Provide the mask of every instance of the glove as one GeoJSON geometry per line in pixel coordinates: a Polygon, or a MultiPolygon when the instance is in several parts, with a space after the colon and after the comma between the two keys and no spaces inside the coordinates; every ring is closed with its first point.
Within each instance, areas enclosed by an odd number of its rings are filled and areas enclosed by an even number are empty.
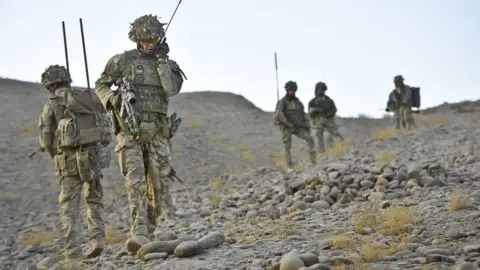
{"type": "Polygon", "coordinates": [[[168,55],[169,51],[170,51],[168,43],[166,43],[166,37],[163,42],[164,43],[159,44],[157,48],[156,53],[158,58],[162,58],[168,55]]]}
{"type": "Polygon", "coordinates": [[[120,110],[121,108],[121,104],[122,102],[121,95],[118,93],[109,98],[109,102],[112,107],[117,110],[120,110]]]}
{"type": "Polygon", "coordinates": [[[385,110],[386,112],[390,112],[390,111],[387,107],[385,110]]]}

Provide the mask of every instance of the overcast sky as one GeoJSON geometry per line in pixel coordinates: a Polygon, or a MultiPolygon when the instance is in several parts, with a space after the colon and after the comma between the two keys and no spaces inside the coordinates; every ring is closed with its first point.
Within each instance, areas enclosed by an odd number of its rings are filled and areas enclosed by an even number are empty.
{"type": "MultiPolygon", "coordinates": [[[[268,0],[183,0],[167,34],[171,58],[179,63],[187,76],[183,91],[212,90],[230,91],[242,95],[264,110],[273,111],[276,103],[276,85],[273,53],[278,52],[279,67],[280,95],[284,95],[283,85],[289,80],[295,80],[299,86],[298,96],[306,104],[312,98],[315,82],[325,81],[330,89],[326,93],[336,101],[340,116],[353,116],[363,113],[381,117],[389,93],[393,88],[393,77],[401,73],[409,85],[422,87],[422,108],[448,101],[452,102],[468,99],[479,99],[478,78],[480,71],[480,1],[476,0],[268,0]]],[[[115,54],[131,49],[135,46],[128,38],[129,24],[136,18],[145,14],[159,15],[167,23],[177,4],[176,0],[145,0],[141,1],[105,0],[62,1],[58,0],[0,0],[0,22],[2,39],[0,45],[0,76],[39,82],[41,73],[51,64],[65,64],[62,35],[61,20],[66,21],[71,73],[75,85],[87,86],[80,37],[79,18],[83,18],[91,83],[93,87],[108,59],[115,54]]]]}

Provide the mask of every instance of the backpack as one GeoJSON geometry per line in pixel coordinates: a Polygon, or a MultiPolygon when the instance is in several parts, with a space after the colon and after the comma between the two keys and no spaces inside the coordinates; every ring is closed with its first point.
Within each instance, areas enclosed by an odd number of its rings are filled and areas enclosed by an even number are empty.
{"type": "Polygon", "coordinates": [[[421,103],[420,88],[421,87],[411,87],[412,101],[412,107],[419,108],[420,108],[421,103]]]}
{"type": "Polygon", "coordinates": [[[99,142],[105,146],[109,144],[111,140],[111,135],[106,111],[99,97],[92,90],[66,89],[63,95],[65,108],[62,117],[56,117],[59,119],[56,131],[57,147],[62,148],[75,148],[87,144],[91,144],[99,142]]]}

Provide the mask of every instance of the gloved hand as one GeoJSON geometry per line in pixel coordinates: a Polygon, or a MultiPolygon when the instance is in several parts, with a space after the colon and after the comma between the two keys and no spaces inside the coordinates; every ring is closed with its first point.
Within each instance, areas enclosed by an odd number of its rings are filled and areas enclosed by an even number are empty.
{"type": "Polygon", "coordinates": [[[169,51],[170,51],[168,43],[166,43],[166,39],[167,41],[166,37],[163,42],[158,45],[156,51],[157,57],[163,57],[167,55],[168,55],[169,51]]]}
{"type": "Polygon", "coordinates": [[[122,102],[121,95],[118,93],[110,97],[109,102],[112,107],[109,109],[113,109],[120,110],[121,108],[121,104],[122,102]]]}

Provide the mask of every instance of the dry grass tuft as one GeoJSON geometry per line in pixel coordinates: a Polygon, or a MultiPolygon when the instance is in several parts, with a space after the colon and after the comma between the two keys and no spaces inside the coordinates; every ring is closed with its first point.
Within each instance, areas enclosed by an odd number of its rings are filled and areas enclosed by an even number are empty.
{"type": "Polygon", "coordinates": [[[9,202],[15,201],[21,199],[21,196],[17,194],[15,194],[8,192],[0,192],[0,200],[3,201],[11,201],[9,202]]]}
{"type": "Polygon", "coordinates": [[[387,140],[391,139],[395,137],[399,134],[399,131],[393,127],[389,128],[381,129],[374,130],[372,134],[372,138],[375,140],[387,140]]]}
{"type": "Polygon", "coordinates": [[[423,118],[426,122],[428,125],[433,126],[439,126],[448,124],[449,120],[447,117],[439,115],[430,115],[430,116],[423,118]]]}
{"type": "Polygon", "coordinates": [[[59,236],[58,232],[54,231],[44,231],[40,232],[32,232],[27,234],[21,241],[21,246],[26,247],[34,245],[46,245],[54,242],[59,236]]]}
{"type": "Polygon", "coordinates": [[[384,164],[393,165],[396,163],[397,153],[395,150],[389,150],[377,155],[376,156],[375,158],[377,163],[384,164]]]}
{"type": "Polygon", "coordinates": [[[128,237],[127,234],[124,233],[119,230],[118,230],[116,226],[112,224],[108,224],[106,229],[105,236],[105,243],[109,245],[123,244],[127,241],[128,237]]]}
{"type": "Polygon", "coordinates": [[[333,248],[338,249],[346,249],[351,248],[354,246],[355,242],[352,238],[346,235],[339,235],[335,236],[329,238],[331,239],[333,246],[333,248]]]}
{"type": "Polygon", "coordinates": [[[398,242],[393,242],[393,240],[389,246],[388,245],[376,242],[370,242],[363,245],[359,253],[361,258],[366,262],[375,262],[379,261],[386,256],[389,256],[394,254],[408,249],[410,244],[410,238],[403,238],[398,242]]]}
{"type": "Polygon", "coordinates": [[[255,156],[252,155],[250,151],[247,150],[242,152],[242,156],[244,160],[252,164],[256,162],[256,160],[255,156]]]}
{"type": "Polygon", "coordinates": [[[196,170],[200,173],[206,173],[206,172],[214,170],[218,168],[220,166],[216,164],[209,164],[211,165],[203,166],[201,167],[196,170]]]}
{"type": "Polygon", "coordinates": [[[22,128],[21,130],[29,135],[34,136],[40,135],[39,134],[39,132],[38,127],[32,124],[25,124],[22,128]]]}
{"type": "Polygon", "coordinates": [[[197,121],[189,119],[189,120],[186,121],[186,126],[188,129],[192,129],[200,127],[200,123],[197,121]]]}
{"type": "Polygon", "coordinates": [[[274,239],[281,240],[285,240],[292,235],[297,234],[297,230],[295,228],[294,223],[289,220],[281,220],[270,217],[265,217],[259,216],[252,219],[240,219],[234,224],[230,224],[225,231],[227,236],[235,239],[239,243],[247,244],[258,243],[274,239]]]}
{"type": "Polygon", "coordinates": [[[356,231],[360,233],[365,228],[371,228],[376,230],[386,236],[400,236],[406,233],[410,233],[417,222],[412,208],[397,206],[393,206],[384,210],[375,205],[371,205],[363,209],[358,209],[356,217],[356,231]]]}
{"type": "Polygon", "coordinates": [[[221,202],[221,198],[215,195],[211,194],[209,196],[208,194],[208,199],[216,209],[219,209],[220,207],[221,202]]]}
{"type": "Polygon", "coordinates": [[[452,212],[459,211],[464,209],[468,209],[470,207],[469,198],[466,194],[466,191],[461,189],[456,189],[458,190],[453,191],[451,195],[451,198],[449,206],[449,211],[452,212]]]}
{"type": "Polygon", "coordinates": [[[333,157],[337,158],[342,156],[347,153],[351,145],[351,142],[346,140],[342,141],[337,141],[332,147],[327,150],[327,156],[329,157],[333,157]]]}

